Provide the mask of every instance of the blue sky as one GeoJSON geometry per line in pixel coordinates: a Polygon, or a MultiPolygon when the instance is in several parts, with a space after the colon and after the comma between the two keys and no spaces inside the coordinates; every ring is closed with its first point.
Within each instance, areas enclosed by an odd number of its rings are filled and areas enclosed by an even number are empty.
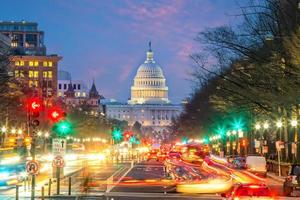
{"type": "Polygon", "coordinates": [[[64,58],[58,68],[71,72],[73,79],[80,79],[86,81],[88,85],[95,79],[98,91],[106,97],[113,98],[123,101],[127,100],[130,95],[130,87],[138,67],[145,59],[145,54],[149,40],[151,40],[154,53],[154,58],[161,66],[164,71],[169,89],[169,97],[174,102],[178,102],[189,94],[191,86],[188,73],[191,69],[191,62],[188,56],[192,53],[197,52],[200,47],[194,40],[196,33],[206,28],[233,23],[235,19],[229,15],[238,11],[238,6],[235,0],[149,0],[143,1],[137,0],[19,0],[2,0],[0,9],[1,13],[0,20],[6,21],[15,20],[22,20],[38,22],[41,30],[45,31],[45,40],[48,54],[58,54],[64,58]]]}

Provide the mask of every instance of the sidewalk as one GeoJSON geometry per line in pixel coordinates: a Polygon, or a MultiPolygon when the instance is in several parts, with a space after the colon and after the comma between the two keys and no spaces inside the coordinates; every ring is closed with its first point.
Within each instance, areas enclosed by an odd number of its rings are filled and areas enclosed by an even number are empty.
{"type": "Polygon", "coordinates": [[[267,177],[269,177],[279,182],[283,182],[282,183],[284,182],[286,177],[282,176],[280,177],[274,173],[272,172],[267,172],[267,177]]]}

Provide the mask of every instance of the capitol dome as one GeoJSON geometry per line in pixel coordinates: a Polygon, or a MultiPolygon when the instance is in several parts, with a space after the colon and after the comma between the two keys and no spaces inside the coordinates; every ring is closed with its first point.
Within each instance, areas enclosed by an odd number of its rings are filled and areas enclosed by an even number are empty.
{"type": "Polygon", "coordinates": [[[166,80],[163,74],[161,67],[154,61],[153,56],[153,52],[151,48],[151,41],[149,44],[149,49],[147,52],[147,57],[145,62],[138,67],[137,73],[134,79],[134,83],[131,89],[131,98],[128,103],[133,104],[164,104],[169,103],[168,96],[168,88],[166,85],[166,80]]]}

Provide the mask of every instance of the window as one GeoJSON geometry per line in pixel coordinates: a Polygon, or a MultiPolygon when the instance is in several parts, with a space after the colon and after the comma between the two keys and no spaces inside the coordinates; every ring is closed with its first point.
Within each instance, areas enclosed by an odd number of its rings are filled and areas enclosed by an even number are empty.
{"type": "Polygon", "coordinates": [[[20,65],[19,61],[15,61],[15,66],[20,66],[20,65]]]}
{"type": "Polygon", "coordinates": [[[29,66],[33,66],[34,64],[34,62],[33,61],[29,61],[29,66]]]}
{"type": "Polygon", "coordinates": [[[38,71],[34,71],[34,78],[38,78],[39,76],[39,72],[38,71]]]}
{"type": "Polygon", "coordinates": [[[39,64],[39,62],[38,61],[34,61],[34,66],[38,66],[39,64]]]}
{"type": "Polygon", "coordinates": [[[58,88],[59,86],[59,89],[63,88],[61,86],[63,85],[59,84],[58,88]]]}
{"type": "Polygon", "coordinates": [[[48,64],[49,67],[52,67],[53,65],[52,61],[49,61],[48,64]]]}
{"type": "Polygon", "coordinates": [[[73,84],[73,89],[76,90],[76,84],[73,84]]]}
{"type": "Polygon", "coordinates": [[[34,75],[33,71],[30,70],[29,72],[29,76],[31,79],[34,75]]]}
{"type": "Polygon", "coordinates": [[[24,71],[21,70],[19,71],[20,77],[26,77],[24,75],[24,71]]]}
{"type": "Polygon", "coordinates": [[[19,64],[20,66],[24,66],[25,62],[24,64],[24,61],[20,61],[19,64]]]}
{"type": "Polygon", "coordinates": [[[43,71],[43,78],[47,78],[47,71],[43,71]]]}
{"type": "Polygon", "coordinates": [[[62,96],[62,92],[58,92],[58,96],[62,96]]]}
{"type": "Polygon", "coordinates": [[[81,89],[81,85],[79,84],[78,83],[77,89],[80,90],[81,89]]]}
{"type": "Polygon", "coordinates": [[[48,71],[48,78],[52,78],[52,71],[48,71]]]}
{"type": "Polygon", "coordinates": [[[48,66],[48,62],[47,61],[43,61],[43,66],[46,67],[48,66]]]}
{"type": "Polygon", "coordinates": [[[38,82],[36,81],[29,80],[29,87],[37,87],[38,86],[38,82]]]}
{"type": "Polygon", "coordinates": [[[64,84],[64,90],[68,89],[67,88],[67,84],[64,84]]]}
{"type": "Polygon", "coordinates": [[[84,91],[82,94],[83,97],[86,97],[86,93],[84,91]]]}
{"type": "Polygon", "coordinates": [[[19,70],[15,70],[15,77],[20,77],[20,72],[19,74],[20,71],[19,70]]]}

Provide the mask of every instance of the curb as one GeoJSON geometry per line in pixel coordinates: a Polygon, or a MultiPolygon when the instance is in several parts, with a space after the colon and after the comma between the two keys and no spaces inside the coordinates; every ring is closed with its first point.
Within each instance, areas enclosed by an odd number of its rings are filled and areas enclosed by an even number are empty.
{"type": "Polygon", "coordinates": [[[283,177],[279,177],[273,174],[267,173],[267,176],[279,182],[284,183],[284,181],[285,181],[283,177]]]}

